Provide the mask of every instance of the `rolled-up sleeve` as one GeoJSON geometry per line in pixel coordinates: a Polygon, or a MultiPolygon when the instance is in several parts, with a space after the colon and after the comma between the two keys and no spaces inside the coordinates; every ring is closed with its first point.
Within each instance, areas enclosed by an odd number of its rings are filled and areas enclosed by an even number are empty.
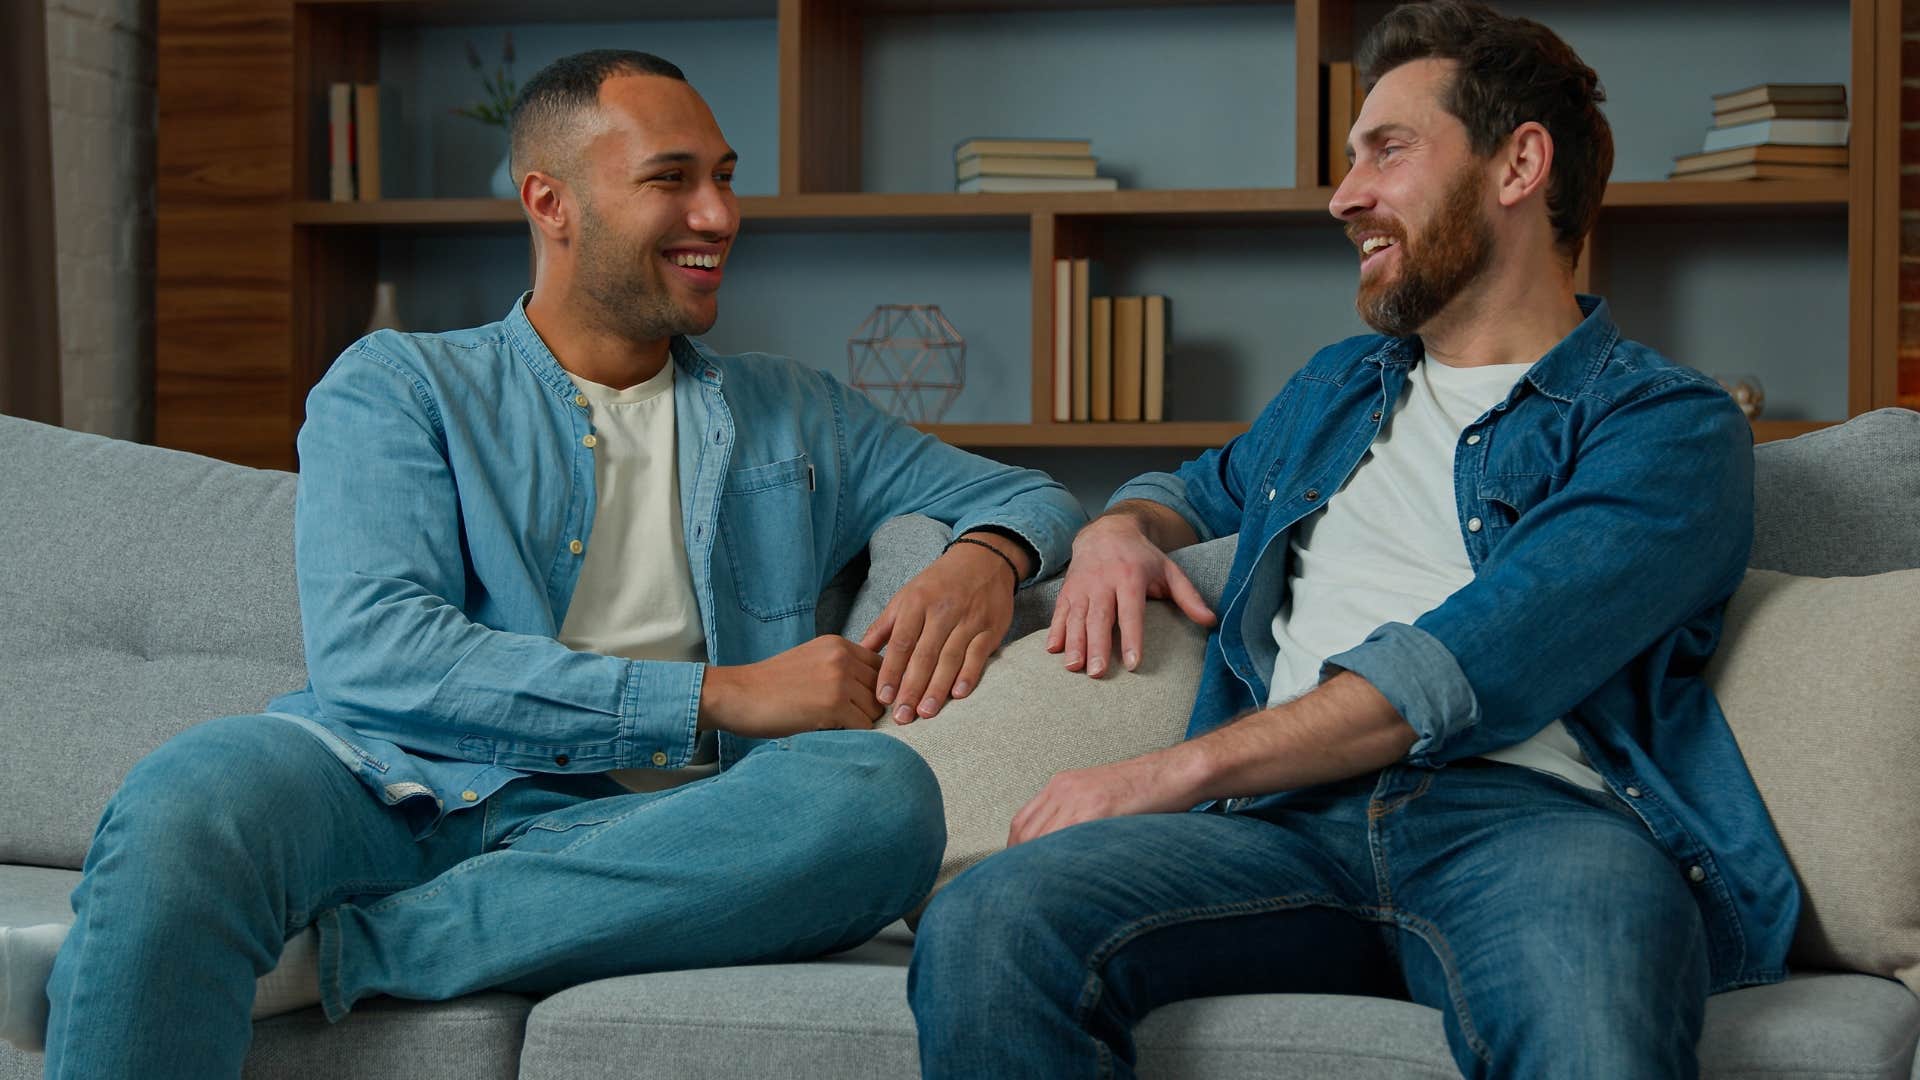
{"type": "Polygon", "coordinates": [[[1753,533],[1751,428],[1725,394],[1693,375],[1678,375],[1611,409],[1586,435],[1569,479],[1510,525],[1466,585],[1411,624],[1383,625],[1358,646],[1328,659],[1323,673],[1346,669],[1369,679],[1419,736],[1407,759],[1430,766],[1519,743],[1569,712],[1663,638],[1695,619],[1707,640],[1717,635],[1720,610],[1743,575],[1753,533]]]}

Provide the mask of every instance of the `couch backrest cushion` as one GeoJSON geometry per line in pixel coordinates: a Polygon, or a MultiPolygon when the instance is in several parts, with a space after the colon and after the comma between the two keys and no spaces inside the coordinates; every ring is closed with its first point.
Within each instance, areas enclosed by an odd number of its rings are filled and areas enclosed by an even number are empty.
{"type": "Polygon", "coordinates": [[[1728,605],[1725,638],[1706,672],[1803,887],[1803,914],[1788,961],[1795,966],[1859,971],[1897,978],[1920,993],[1920,801],[1914,798],[1914,777],[1920,774],[1920,579],[1920,568],[1870,576],[1816,578],[1752,569],[1728,605]]]}
{"type": "Polygon", "coordinates": [[[1860,576],[1920,566],[1920,412],[1889,408],[1863,414],[1844,424],[1793,438],[1761,444],[1755,448],[1756,516],[1751,567],[1807,576],[1860,576]]]}
{"type": "Polygon", "coordinates": [[[272,695],[299,687],[305,679],[290,540],[295,477],[0,417],[0,696],[0,861],[78,868],[103,805],[136,761],[178,731],[216,716],[258,711],[272,695]]]}

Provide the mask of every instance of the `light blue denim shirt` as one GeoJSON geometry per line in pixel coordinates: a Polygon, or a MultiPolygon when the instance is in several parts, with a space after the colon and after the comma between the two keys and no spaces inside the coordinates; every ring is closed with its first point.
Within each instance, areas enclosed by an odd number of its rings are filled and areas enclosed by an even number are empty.
{"type": "MultiPolygon", "coordinates": [[[[1753,529],[1751,430],[1741,413],[1712,381],[1620,336],[1603,300],[1582,296],[1583,323],[1526,372],[1508,396],[1462,431],[1453,462],[1459,529],[1476,577],[1414,623],[1382,625],[1354,648],[1327,660],[1322,676],[1349,669],[1379,688],[1416,733],[1407,761],[1433,767],[1522,741],[1559,717],[1614,793],[1639,815],[1693,889],[1709,933],[1715,990],[1779,980],[1800,909],[1798,888],[1775,830],[1702,671],[1719,640],[1725,602],[1743,578],[1753,529]]],[[[1189,729],[1195,737],[1266,703],[1277,647],[1269,627],[1286,594],[1292,526],[1333,498],[1365,455],[1423,352],[1420,340],[1362,336],[1322,349],[1284,388],[1246,434],[1170,473],[1140,476],[1113,497],[1150,499],[1176,510],[1203,540],[1238,532],[1240,538],[1189,729]]],[[[1278,793],[1243,801],[1257,806],[1286,799],[1278,793]]]]}
{"type": "MultiPolygon", "coordinates": [[[[407,813],[418,836],[430,832],[445,813],[478,805],[507,782],[527,774],[681,767],[694,755],[704,663],[631,660],[571,650],[557,642],[593,530],[596,497],[590,414],[579,391],[528,321],[522,296],[504,320],[475,329],[434,335],[378,332],[349,347],[311,392],[299,441],[301,467],[294,544],[310,685],[267,706],[320,738],[377,796],[407,813]]],[[[1005,466],[949,446],[900,422],[820,370],[767,355],[717,356],[693,340],[675,339],[671,347],[684,539],[710,662],[728,666],[762,660],[815,637],[814,608],[824,585],[864,548],[877,526],[898,514],[923,513],[963,531],[988,524],[1018,534],[1039,554],[1038,579],[1062,566],[1085,515],[1073,497],[1042,473],[1005,466]]],[[[723,733],[718,746],[723,770],[754,744],[723,733]]]]}

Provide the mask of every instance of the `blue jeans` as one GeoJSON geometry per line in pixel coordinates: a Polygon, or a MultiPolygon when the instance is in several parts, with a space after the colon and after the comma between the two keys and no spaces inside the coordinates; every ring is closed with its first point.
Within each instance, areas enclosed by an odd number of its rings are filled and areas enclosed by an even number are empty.
{"type": "Polygon", "coordinates": [[[1441,1010],[1452,1055],[1468,1077],[1693,1077],[1708,981],[1706,934],[1685,882],[1636,817],[1617,800],[1520,767],[1476,762],[1435,770],[1403,765],[1303,792],[1255,813],[1162,814],[1100,820],[1067,829],[990,857],[937,894],[920,924],[910,981],[924,1077],[1108,1077],[1134,1075],[1133,1025],[1162,1003],[1200,996],[1287,992],[1405,997],[1441,1010]]]}
{"type": "Polygon", "coordinates": [[[172,739],[133,769],[99,824],[73,904],[77,919],[51,974],[46,1074],[50,1078],[238,1077],[248,1047],[256,977],[274,968],[285,940],[310,924],[318,926],[322,1005],[331,1020],[371,994],[437,1000],[495,987],[535,994],[618,974],[806,958],[857,945],[915,905],[932,883],[945,843],[938,784],[917,754],[898,741],[873,732],[821,731],[763,744],[719,776],[653,794],[632,794],[602,776],[537,776],[511,784],[479,807],[447,816],[433,835],[416,842],[402,814],[383,805],[314,737],[275,717],[239,717],[209,722],[172,739]]]}

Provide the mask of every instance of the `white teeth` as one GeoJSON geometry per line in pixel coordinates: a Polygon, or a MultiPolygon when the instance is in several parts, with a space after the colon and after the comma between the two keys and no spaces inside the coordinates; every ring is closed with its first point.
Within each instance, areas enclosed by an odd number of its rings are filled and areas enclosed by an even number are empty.
{"type": "Polygon", "coordinates": [[[1373,237],[1364,242],[1362,249],[1364,255],[1370,255],[1381,249],[1393,245],[1395,240],[1385,237],[1373,237]]]}
{"type": "Polygon", "coordinates": [[[686,267],[697,267],[710,269],[717,268],[721,258],[714,254],[677,254],[671,257],[675,265],[686,267]]]}

